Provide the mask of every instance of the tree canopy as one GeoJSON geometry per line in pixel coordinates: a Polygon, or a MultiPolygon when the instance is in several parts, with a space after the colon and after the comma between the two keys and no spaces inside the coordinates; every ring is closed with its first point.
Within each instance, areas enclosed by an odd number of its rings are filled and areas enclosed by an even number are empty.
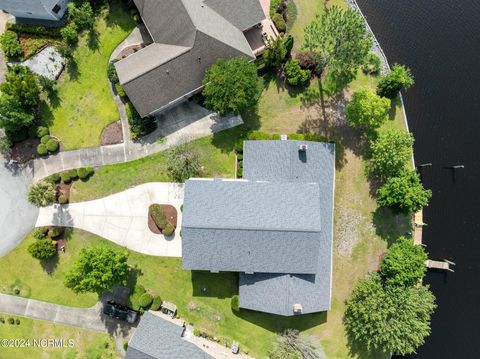
{"type": "Polygon", "coordinates": [[[250,62],[244,57],[237,57],[228,60],[220,59],[207,70],[203,81],[204,87],[203,92],[206,107],[223,115],[230,113],[237,113],[257,102],[261,92],[261,85],[258,77],[256,65],[250,62]]]}
{"type": "Polygon", "coordinates": [[[403,65],[395,64],[392,68],[390,73],[384,76],[382,76],[378,83],[377,88],[377,93],[379,96],[388,98],[392,99],[396,97],[401,90],[406,90],[414,84],[414,78],[409,68],[403,65]]]}
{"type": "Polygon", "coordinates": [[[23,106],[30,107],[38,105],[40,98],[40,89],[36,75],[32,73],[30,69],[27,67],[19,65],[12,65],[14,66],[9,66],[6,75],[6,82],[0,86],[0,90],[5,94],[15,97],[23,106]]]}
{"type": "Polygon", "coordinates": [[[124,284],[128,275],[128,266],[127,262],[128,256],[128,252],[124,251],[118,251],[104,247],[88,247],[81,250],[79,260],[75,263],[73,267],[65,276],[64,282],[66,287],[71,288],[75,293],[92,292],[99,293],[105,290],[110,289],[116,284],[124,284]]]}
{"type": "Polygon", "coordinates": [[[285,59],[287,55],[287,49],[285,45],[285,41],[283,37],[279,36],[274,39],[269,38],[264,52],[263,51],[262,57],[267,67],[278,67],[285,59]]]}
{"type": "Polygon", "coordinates": [[[424,276],[426,270],[425,263],[427,259],[427,254],[422,246],[413,244],[413,240],[404,237],[400,237],[388,250],[386,255],[381,264],[381,275],[386,284],[401,286],[413,286],[419,283],[420,279],[424,276]]]}
{"type": "Polygon", "coordinates": [[[395,211],[407,214],[415,213],[423,207],[428,204],[432,194],[431,191],[424,188],[416,172],[412,170],[401,172],[398,176],[390,178],[378,191],[378,202],[380,206],[390,208],[395,211]]]}
{"type": "Polygon", "coordinates": [[[345,107],[345,114],[348,124],[352,126],[361,128],[368,132],[372,131],[378,128],[387,120],[390,107],[390,100],[376,96],[371,90],[363,89],[358,91],[354,92],[351,102],[345,107]]]}
{"type": "Polygon", "coordinates": [[[0,127],[7,131],[14,132],[26,127],[32,124],[34,119],[33,114],[26,112],[21,104],[18,99],[14,97],[9,95],[3,94],[0,98],[0,127]]]}
{"type": "Polygon", "coordinates": [[[389,355],[403,355],[414,353],[418,347],[424,343],[424,339],[430,334],[430,319],[433,312],[436,307],[435,298],[427,286],[403,287],[383,284],[380,275],[376,273],[371,273],[369,278],[360,280],[348,301],[344,319],[347,332],[353,339],[362,343],[369,349],[381,350],[389,355]]]}
{"type": "Polygon", "coordinates": [[[277,340],[274,348],[269,354],[268,359],[321,359],[326,358],[321,347],[316,346],[307,336],[300,336],[298,330],[288,329],[282,334],[277,336],[277,340]]]}
{"type": "Polygon", "coordinates": [[[80,6],[72,2],[68,4],[68,17],[70,21],[73,21],[79,30],[89,29],[93,27],[94,21],[94,16],[92,8],[89,1],[83,1],[80,6]]]}
{"type": "Polygon", "coordinates": [[[395,129],[391,129],[379,134],[378,138],[372,141],[370,145],[371,155],[370,167],[374,175],[385,178],[398,175],[405,167],[412,153],[412,148],[414,140],[412,135],[409,133],[395,129]]]}
{"type": "Polygon", "coordinates": [[[367,56],[372,45],[372,39],[370,34],[367,30],[363,19],[359,13],[352,9],[342,10],[337,6],[327,7],[324,13],[317,16],[305,29],[305,41],[303,47],[311,51],[316,54],[318,65],[321,68],[328,67],[329,74],[335,78],[343,85],[354,79],[360,66],[364,64],[367,56]]]}
{"type": "Polygon", "coordinates": [[[0,35],[0,43],[3,51],[7,57],[16,57],[22,55],[23,51],[21,44],[16,33],[12,31],[8,30],[0,35]]]}
{"type": "Polygon", "coordinates": [[[174,147],[168,151],[167,156],[167,170],[170,175],[172,179],[178,182],[183,182],[186,180],[199,174],[200,168],[200,161],[198,153],[185,143],[174,147]]]}

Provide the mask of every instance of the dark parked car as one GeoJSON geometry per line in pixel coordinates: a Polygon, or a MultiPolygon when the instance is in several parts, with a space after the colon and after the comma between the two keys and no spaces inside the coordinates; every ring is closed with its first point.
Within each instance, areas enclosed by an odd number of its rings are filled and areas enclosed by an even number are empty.
{"type": "Polygon", "coordinates": [[[104,314],[116,319],[126,321],[129,323],[134,323],[138,316],[138,312],[131,309],[125,306],[116,303],[112,301],[108,301],[108,302],[104,304],[103,311],[104,314]]]}

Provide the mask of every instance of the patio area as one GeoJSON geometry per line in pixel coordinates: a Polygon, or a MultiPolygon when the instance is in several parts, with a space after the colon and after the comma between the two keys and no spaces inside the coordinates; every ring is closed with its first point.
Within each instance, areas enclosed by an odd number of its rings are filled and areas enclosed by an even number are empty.
{"type": "Polygon", "coordinates": [[[266,18],[258,25],[244,32],[244,34],[255,56],[259,56],[264,51],[268,41],[268,39],[274,39],[279,36],[278,32],[270,18],[266,18]]]}

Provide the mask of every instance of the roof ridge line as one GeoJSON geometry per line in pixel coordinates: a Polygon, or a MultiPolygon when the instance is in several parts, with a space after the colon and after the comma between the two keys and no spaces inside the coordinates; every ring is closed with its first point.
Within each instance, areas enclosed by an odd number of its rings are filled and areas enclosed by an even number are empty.
{"type": "Polygon", "coordinates": [[[182,225],[182,228],[200,229],[227,230],[233,231],[238,230],[254,231],[277,232],[287,232],[310,233],[318,233],[322,231],[322,227],[317,230],[306,230],[296,229],[282,228],[276,229],[258,228],[254,228],[250,227],[246,228],[238,227],[214,227],[194,225],[182,225]]]}

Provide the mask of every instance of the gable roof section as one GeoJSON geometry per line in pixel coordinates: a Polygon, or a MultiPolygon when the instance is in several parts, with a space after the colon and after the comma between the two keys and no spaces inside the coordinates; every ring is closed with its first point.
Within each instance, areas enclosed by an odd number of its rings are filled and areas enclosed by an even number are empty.
{"type": "Polygon", "coordinates": [[[244,31],[254,26],[264,20],[265,16],[259,0],[244,0],[240,1],[236,0],[204,0],[205,4],[241,30],[244,31]]]}
{"type": "Polygon", "coordinates": [[[320,227],[318,196],[318,186],[314,184],[295,185],[291,184],[222,180],[188,180],[185,186],[185,202],[182,223],[182,265],[184,269],[220,271],[261,272],[283,273],[287,272],[298,273],[315,273],[318,259],[318,242],[320,227]]]}
{"type": "Polygon", "coordinates": [[[193,344],[181,338],[183,328],[175,324],[169,322],[147,311],[143,316],[129,343],[125,358],[130,359],[181,359],[185,358],[194,359],[212,359],[212,357],[193,344]]]}
{"type": "Polygon", "coordinates": [[[293,304],[302,304],[304,314],[328,310],[331,302],[331,287],[334,187],[335,171],[335,144],[299,141],[244,141],[244,178],[251,180],[263,180],[286,182],[307,182],[314,181],[318,183],[320,196],[318,198],[322,223],[322,228],[319,234],[318,258],[315,264],[316,268],[315,275],[307,275],[264,273],[246,274],[240,272],[239,283],[239,289],[240,307],[254,310],[283,315],[293,315],[293,304]],[[300,153],[297,148],[301,144],[307,144],[306,153],[300,153]]]}

